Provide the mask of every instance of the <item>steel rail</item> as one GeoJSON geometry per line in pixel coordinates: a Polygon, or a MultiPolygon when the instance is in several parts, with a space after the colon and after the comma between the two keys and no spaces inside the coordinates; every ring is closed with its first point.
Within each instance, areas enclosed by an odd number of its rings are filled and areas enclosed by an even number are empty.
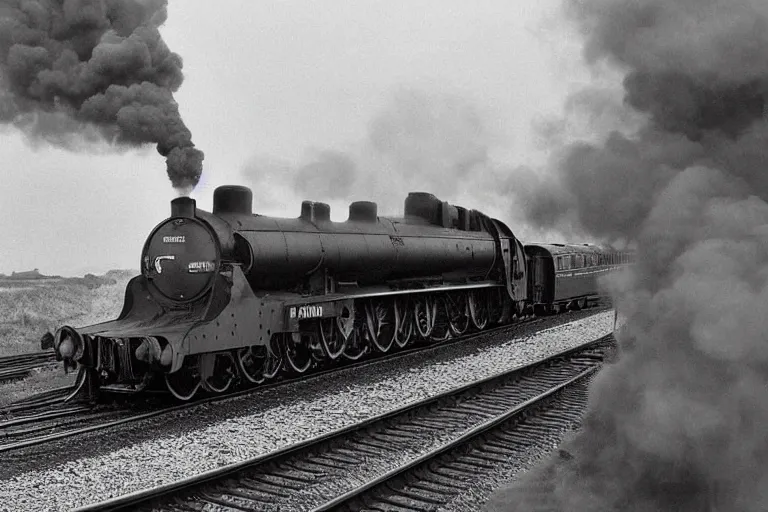
{"type": "Polygon", "coordinates": [[[334,510],[341,507],[349,507],[350,503],[377,487],[385,485],[413,469],[424,465],[436,459],[442,455],[468,443],[480,436],[517,416],[521,415],[557,394],[589,377],[597,371],[599,366],[595,366],[537,396],[532,398],[505,412],[470,429],[464,434],[447,443],[425,453],[420,456],[377,477],[343,494],[332,500],[312,509],[312,512],[324,512],[334,510]]]}
{"type": "MultiPolygon", "coordinates": [[[[133,509],[138,506],[184,491],[189,491],[202,485],[223,479],[243,471],[252,469],[311,449],[327,442],[337,440],[377,423],[400,416],[414,410],[426,407],[439,401],[456,396],[484,385],[530,371],[556,360],[583,352],[613,341],[613,335],[608,335],[561,351],[531,363],[495,374],[404,405],[355,423],[306,440],[291,444],[270,452],[243,461],[220,467],[189,477],[148,489],[141,490],[75,509],[79,512],[102,510],[108,511],[133,509]]],[[[596,371],[598,363],[588,371],[596,371]]],[[[583,379],[584,372],[578,376],[583,379]]]]}
{"type": "Polygon", "coordinates": [[[51,351],[44,351],[42,352],[37,352],[0,357],[0,381],[17,380],[25,377],[34,369],[52,364],[56,362],[56,355],[51,351]]]}

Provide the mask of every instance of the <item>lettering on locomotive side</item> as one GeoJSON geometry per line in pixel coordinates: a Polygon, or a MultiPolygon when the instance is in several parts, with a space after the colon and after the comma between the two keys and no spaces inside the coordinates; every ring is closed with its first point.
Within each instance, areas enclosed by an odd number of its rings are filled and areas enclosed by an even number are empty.
{"type": "Polygon", "coordinates": [[[188,273],[204,273],[213,272],[216,267],[214,261],[197,261],[188,263],[188,273]]]}
{"type": "Polygon", "coordinates": [[[185,235],[182,235],[178,236],[164,236],[163,239],[163,243],[185,243],[185,235]]]}
{"type": "Polygon", "coordinates": [[[300,320],[305,319],[322,317],[323,313],[323,306],[311,305],[296,307],[291,307],[289,310],[289,317],[292,319],[296,318],[300,320]]]}
{"type": "Polygon", "coordinates": [[[402,237],[399,237],[390,235],[391,242],[393,246],[398,247],[404,247],[405,243],[402,237]]]}

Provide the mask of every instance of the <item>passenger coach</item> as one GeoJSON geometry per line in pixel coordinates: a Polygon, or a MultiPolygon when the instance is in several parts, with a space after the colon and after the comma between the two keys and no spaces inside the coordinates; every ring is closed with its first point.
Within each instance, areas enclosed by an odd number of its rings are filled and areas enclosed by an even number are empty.
{"type": "Polygon", "coordinates": [[[616,251],[610,246],[562,244],[528,244],[524,246],[527,262],[529,301],[537,315],[549,313],[552,308],[565,309],[578,309],[587,307],[590,299],[598,296],[598,278],[622,265],[630,263],[632,253],[625,251],[616,251]]]}

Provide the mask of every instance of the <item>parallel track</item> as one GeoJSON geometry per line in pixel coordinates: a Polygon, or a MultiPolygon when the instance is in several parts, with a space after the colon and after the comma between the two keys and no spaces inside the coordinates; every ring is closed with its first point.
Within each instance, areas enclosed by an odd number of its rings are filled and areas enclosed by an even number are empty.
{"type": "Polygon", "coordinates": [[[16,380],[24,378],[33,370],[37,368],[51,365],[56,362],[55,355],[52,350],[38,352],[0,357],[0,381],[16,380]]]}
{"type": "MultiPolygon", "coordinates": [[[[520,327],[543,322],[552,317],[540,317],[525,320],[450,339],[439,343],[426,345],[422,344],[414,345],[399,351],[374,357],[346,363],[292,378],[282,378],[268,384],[262,384],[235,392],[198,399],[178,405],[151,410],[144,409],[140,412],[93,409],[89,412],[84,410],[67,414],[74,417],[76,421],[66,421],[50,422],[52,418],[44,416],[46,410],[54,415],[62,406],[61,399],[46,402],[42,398],[40,410],[41,423],[17,432],[13,435],[3,435],[3,423],[0,421],[0,454],[38,446],[55,441],[127,424],[185,410],[213,402],[267,390],[290,383],[320,380],[330,373],[345,370],[355,370],[432,351],[438,351],[455,344],[470,342],[478,338],[505,332],[512,333],[520,327]],[[79,421],[87,423],[84,427],[79,421]]],[[[37,397],[30,397],[20,404],[12,404],[6,407],[24,406],[37,397]]],[[[588,311],[598,313],[601,308],[597,307],[588,311]]]]}
{"type": "MultiPolygon", "coordinates": [[[[606,350],[615,343],[611,335],[562,352],[527,366],[502,373],[399,408],[312,439],[290,445],[268,454],[155,488],[130,494],[82,508],[77,510],[154,510],[201,510],[208,506],[222,506],[237,510],[334,510],[340,507],[347,510],[361,510],[367,500],[382,498],[381,489],[390,492],[393,479],[409,478],[427,464],[497,426],[512,424],[512,432],[516,428],[513,420],[533,411],[547,400],[571,400],[565,394],[572,386],[581,386],[581,394],[585,393],[585,381],[601,364],[606,350]]],[[[385,495],[381,509],[397,510],[385,495]]],[[[425,492],[427,502],[437,500],[433,489],[425,492]]],[[[477,464],[463,463],[465,472],[478,468],[477,464]]]]}
{"type": "Polygon", "coordinates": [[[401,512],[433,510],[448,503],[461,492],[469,491],[481,481],[485,474],[492,474],[499,468],[510,464],[517,458],[523,457],[536,439],[579,423],[583,406],[587,401],[588,383],[596,369],[590,368],[569,380],[516,407],[506,411],[472,428],[462,435],[353,489],[346,493],[312,509],[313,512],[340,511],[384,510],[401,512]]]}

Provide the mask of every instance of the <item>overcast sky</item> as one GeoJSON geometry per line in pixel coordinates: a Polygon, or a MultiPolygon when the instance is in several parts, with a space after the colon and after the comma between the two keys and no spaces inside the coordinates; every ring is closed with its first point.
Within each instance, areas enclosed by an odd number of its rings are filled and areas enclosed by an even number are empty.
{"type": "MultiPolygon", "coordinates": [[[[350,200],[367,199],[402,208],[403,197],[390,197],[412,187],[433,189],[458,204],[483,197],[482,187],[493,187],[496,175],[482,175],[484,166],[453,189],[429,172],[431,162],[458,147],[487,149],[496,169],[542,162],[548,152],[533,124],[560,113],[567,93],[586,80],[573,34],[565,29],[557,0],[511,3],[506,0],[456,1],[282,1],[262,2],[227,0],[216,4],[200,0],[170,0],[168,21],[161,30],[168,46],[183,57],[185,81],[175,96],[196,145],[205,152],[203,177],[192,194],[201,208],[210,209],[213,189],[222,184],[243,184],[255,187],[254,211],[283,216],[297,216],[301,198],[330,200],[335,221],[347,218],[344,207],[350,200]],[[408,105],[425,105],[450,127],[434,136],[446,139],[445,146],[433,141],[431,149],[413,159],[370,157],[372,121],[386,119],[385,126],[411,122],[408,105]],[[353,175],[334,176],[354,186],[334,182],[328,191],[312,178],[311,165],[298,174],[296,170],[327,150],[354,156],[353,175]],[[463,130],[452,126],[473,119],[476,112],[483,127],[481,141],[466,141],[463,130]],[[390,174],[377,175],[377,166],[388,167],[390,174]],[[409,172],[391,171],[401,163],[409,172]],[[321,197],[303,197],[318,189],[321,197]]],[[[169,215],[169,201],[176,196],[165,174],[165,162],[151,146],[142,151],[78,153],[43,146],[34,147],[11,128],[0,129],[0,273],[38,268],[46,274],[79,275],[116,268],[138,269],[141,247],[150,229],[169,215]]],[[[485,204],[464,204],[510,222],[503,200],[482,200],[485,204]]],[[[463,148],[450,158],[464,158],[463,148]]]]}

